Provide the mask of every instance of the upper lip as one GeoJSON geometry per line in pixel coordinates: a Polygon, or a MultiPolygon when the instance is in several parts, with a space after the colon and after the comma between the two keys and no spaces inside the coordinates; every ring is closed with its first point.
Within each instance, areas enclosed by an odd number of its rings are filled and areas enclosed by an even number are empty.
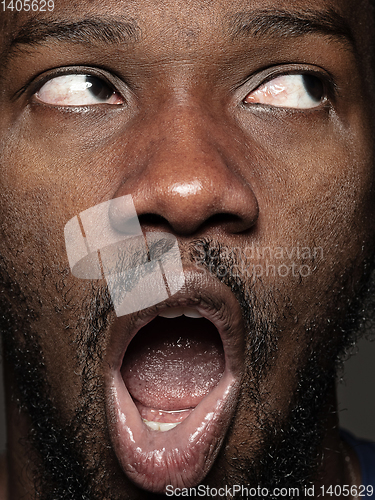
{"type": "Polygon", "coordinates": [[[168,484],[178,487],[192,486],[198,484],[206,475],[218,453],[227,429],[235,411],[244,365],[243,361],[244,345],[244,326],[240,307],[238,302],[228,287],[206,273],[185,271],[185,287],[172,297],[161,303],[132,315],[118,318],[111,329],[107,358],[110,368],[107,379],[107,410],[110,435],[116,455],[125,472],[136,484],[150,491],[164,492],[168,484]],[[146,428],[124,384],[120,371],[124,355],[131,340],[142,327],[154,319],[160,312],[169,308],[183,306],[194,307],[217,327],[224,347],[225,363],[225,371],[218,385],[201,401],[188,418],[175,428],[165,433],[152,432],[146,428]]]}

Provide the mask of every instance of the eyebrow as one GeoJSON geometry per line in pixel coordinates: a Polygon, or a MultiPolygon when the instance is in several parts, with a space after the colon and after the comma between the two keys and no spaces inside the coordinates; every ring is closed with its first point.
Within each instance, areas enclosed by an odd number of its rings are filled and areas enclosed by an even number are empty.
{"type": "Polygon", "coordinates": [[[310,34],[318,34],[338,40],[350,45],[351,49],[355,48],[355,41],[349,25],[346,19],[337,12],[332,9],[325,11],[320,11],[309,9],[298,11],[280,10],[266,10],[253,12],[239,12],[229,17],[229,31],[233,38],[252,37],[294,38],[310,34]]]}
{"type": "Polygon", "coordinates": [[[140,37],[140,30],[135,20],[112,17],[104,18],[91,17],[76,21],[61,19],[31,19],[22,25],[10,38],[5,49],[1,55],[0,60],[7,60],[10,55],[14,52],[34,46],[50,41],[77,43],[87,45],[95,43],[118,44],[137,42],[140,37]]]}

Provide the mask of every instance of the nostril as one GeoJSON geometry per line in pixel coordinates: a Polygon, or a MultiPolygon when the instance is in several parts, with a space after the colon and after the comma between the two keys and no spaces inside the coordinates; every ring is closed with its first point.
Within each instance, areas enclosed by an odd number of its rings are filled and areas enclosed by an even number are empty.
{"type": "Polygon", "coordinates": [[[168,220],[164,217],[158,214],[154,213],[146,213],[144,214],[140,214],[138,217],[141,226],[147,226],[149,225],[161,227],[165,227],[170,226],[168,220]]]}
{"type": "MultiPolygon", "coordinates": [[[[214,227],[221,227],[232,233],[241,233],[251,228],[254,224],[249,224],[248,220],[236,214],[222,212],[220,213],[216,213],[208,217],[207,219],[196,222],[193,229],[189,232],[197,231],[214,227]]],[[[177,221],[175,221],[172,213],[170,220],[156,213],[147,213],[139,215],[139,222],[142,228],[148,228],[153,227],[162,230],[173,231],[177,233],[188,231],[180,226],[189,221],[189,212],[186,213],[186,218],[177,221]]]]}
{"type": "Polygon", "coordinates": [[[219,214],[214,214],[207,219],[206,224],[208,226],[214,226],[219,225],[223,226],[223,225],[232,227],[236,227],[242,225],[243,225],[242,219],[241,217],[234,214],[226,213],[217,213],[219,214]]]}

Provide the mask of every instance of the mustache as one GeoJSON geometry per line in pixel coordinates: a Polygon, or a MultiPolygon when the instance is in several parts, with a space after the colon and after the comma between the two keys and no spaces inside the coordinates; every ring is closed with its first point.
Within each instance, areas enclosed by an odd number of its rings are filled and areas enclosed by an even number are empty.
{"type": "MultiPolygon", "coordinates": [[[[260,303],[254,290],[256,281],[261,282],[261,277],[250,281],[245,280],[245,275],[229,273],[221,273],[217,271],[223,268],[229,269],[240,264],[238,256],[234,253],[230,254],[222,249],[227,248],[217,240],[206,238],[201,238],[188,243],[179,245],[180,256],[172,255],[176,258],[180,257],[183,265],[187,267],[195,266],[198,272],[206,272],[222,283],[228,286],[237,299],[242,309],[245,318],[251,318],[255,303],[260,303]]],[[[139,242],[132,242],[117,248],[116,255],[112,253],[112,265],[106,268],[108,273],[118,277],[118,286],[119,294],[131,292],[139,283],[148,271],[144,267],[146,263],[156,267],[159,261],[173,249],[174,241],[167,237],[151,241],[146,252],[140,246],[139,242]],[[125,272],[126,279],[122,279],[125,272]]],[[[106,286],[93,287],[93,295],[89,302],[90,318],[100,317],[104,318],[113,312],[113,300],[106,286]]]]}
{"type": "MultiPolygon", "coordinates": [[[[206,238],[199,239],[184,245],[180,244],[178,253],[171,253],[176,240],[167,236],[159,237],[153,241],[149,240],[145,248],[143,236],[106,249],[100,253],[105,276],[113,276],[112,282],[115,283],[119,296],[132,292],[147,274],[168,258],[170,264],[175,265],[181,258],[182,265],[188,267],[195,266],[198,272],[207,272],[226,285],[235,293],[240,303],[246,303],[245,290],[247,285],[243,277],[228,273],[218,273],[219,268],[229,269],[239,264],[239,261],[235,254],[231,255],[227,252],[222,251],[225,247],[219,241],[206,238]]],[[[110,305],[111,299],[106,286],[100,286],[91,302],[95,308],[102,303],[105,309],[100,314],[107,313],[114,309],[110,305]]],[[[112,293],[112,303],[114,297],[112,293]]]]}

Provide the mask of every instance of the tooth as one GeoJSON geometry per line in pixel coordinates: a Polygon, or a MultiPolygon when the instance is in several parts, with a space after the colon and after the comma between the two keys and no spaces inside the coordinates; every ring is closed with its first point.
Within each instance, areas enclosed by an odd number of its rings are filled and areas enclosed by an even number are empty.
{"type": "Polygon", "coordinates": [[[202,318],[203,316],[195,309],[188,307],[179,307],[177,308],[172,308],[164,311],[159,314],[159,316],[166,318],[175,318],[184,315],[191,318],[202,318]]]}
{"type": "Polygon", "coordinates": [[[159,430],[162,432],[164,432],[172,429],[177,426],[180,422],[176,422],[178,423],[159,423],[159,430]]]}
{"type": "Polygon", "coordinates": [[[143,421],[150,429],[155,430],[159,430],[159,424],[158,422],[150,421],[143,419],[143,421]]]}
{"type": "Polygon", "coordinates": [[[182,307],[178,307],[180,308],[172,308],[162,312],[158,315],[165,318],[173,318],[178,317],[183,315],[183,312],[184,308],[182,307]]]}
{"type": "Polygon", "coordinates": [[[203,316],[195,309],[187,307],[186,307],[184,308],[183,309],[183,314],[188,317],[193,318],[202,318],[203,316]]]}
{"type": "Polygon", "coordinates": [[[162,423],[158,422],[150,421],[143,419],[143,421],[150,429],[158,431],[165,432],[172,429],[177,426],[180,422],[174,423],[162,423]]]}

